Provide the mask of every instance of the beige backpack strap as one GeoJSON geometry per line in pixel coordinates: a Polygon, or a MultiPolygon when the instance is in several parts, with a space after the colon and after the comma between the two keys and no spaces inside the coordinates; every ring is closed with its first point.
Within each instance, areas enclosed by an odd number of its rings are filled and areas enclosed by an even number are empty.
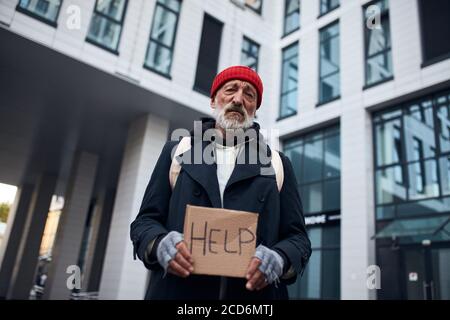
{"type": "Polygon", "coordinates": [[[283,185],[284,179],[284,170],[282,161],[280,156],[278,152],[274,150],[272,150],[272,158],[271,162],[275,172],[276,180],[279,193],[280,192],[283,185]]]}
{"type": "Polygon", "coordinates": [[[181,169],[181,164],[177,161],[176,157],[182,154],[191,148],[191,137],[187,136],[188,137],[183,137],[177,146],[173,157],[172,160],[169,172],[169,180],[171,188],[173,189],[176,183],[179,173],[181,169]]]}
{"type": "MultiPolygon", "coordinates": [[[[173,189],[176,183],[179,173],[181,169],[181,164],[177,161],[176,157],[182,154],[187,151],[191,148],[191,137],[183,137],[177,146],[172,161],[169,172],[169,180],[171,188],[173,189]]],[[[284,179],[284,170],[282,161],[280,156],[278,152],[272,149],[272,158],[271,162],[275,172],[277,187],[280,192],[283,185],[284,179]]]]}

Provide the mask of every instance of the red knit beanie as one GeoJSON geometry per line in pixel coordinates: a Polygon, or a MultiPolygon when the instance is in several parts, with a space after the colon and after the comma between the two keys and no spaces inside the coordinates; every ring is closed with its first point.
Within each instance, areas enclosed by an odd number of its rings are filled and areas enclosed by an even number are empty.
{"type": "Polygon", "coordinates": [[[263,90],[263,85],[262,81],[257,73],[252,69],[246,66],[232,66],[224,70],[217,74],[213,82],[210,93],[211,99],[216,93],[224,84],[230,80],[239,80],[246,81],[252,84],[256,88],[257,94],[257,108],[261,106],[263,90]]]}

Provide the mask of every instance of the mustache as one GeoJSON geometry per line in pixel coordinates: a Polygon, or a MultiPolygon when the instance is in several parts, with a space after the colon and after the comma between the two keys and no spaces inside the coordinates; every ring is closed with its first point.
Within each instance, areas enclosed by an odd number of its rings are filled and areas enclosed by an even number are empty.
{"type": "Polygon", "coordinates": [[[224,113],[233,112],[237,112],[241,114],[242,116],[246,116],[245,111],[242,105],[235,104],[231,104],[227,106],[224,111],[226,112],[224,113]]]}

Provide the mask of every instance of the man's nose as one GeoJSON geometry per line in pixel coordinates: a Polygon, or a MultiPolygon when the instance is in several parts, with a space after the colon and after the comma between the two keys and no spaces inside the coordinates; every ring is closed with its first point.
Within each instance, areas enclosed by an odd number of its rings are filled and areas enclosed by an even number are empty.
{"type": "Polygon", "coordinates": [[[238,105],[242,105],[243,103],[243,94],[242,90],[238,90],[238,92],[237,90],[233,97],[233,104],[238,105]]]}

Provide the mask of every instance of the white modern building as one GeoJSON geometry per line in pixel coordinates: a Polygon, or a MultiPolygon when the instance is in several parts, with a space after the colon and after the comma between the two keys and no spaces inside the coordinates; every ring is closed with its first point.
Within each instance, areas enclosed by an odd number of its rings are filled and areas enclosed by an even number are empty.
{"type": "Polygon", "coordinates": [[[228,66],[244,63],[258,70],[264,83],[264,99],[256,118],[265,129],[276,129],[284,152],[290,157],[296,173],[314,252],[303,278],[289,288],[292,299],[450,299],[450,74],[450,1],[439,0],[127,0],[0,0],[0,182],[19,186],[0,249],[0,298],[27,299],[43,273],[47,276],[42,299],[68,299],[72,292],[67,286],[69,265],[81,268],[81,292],[99,292],[99,299],[143,299],[149,273],[140,261],[134,261],[128,226],[137,214],[145,188],[162,147],[175,128],[191,128],[194,120],[210,113],[208,92],[215,73],[228,66]],[[39,252],[53,194],[65,198],[50,262],[44,265],[39,252]]]}

